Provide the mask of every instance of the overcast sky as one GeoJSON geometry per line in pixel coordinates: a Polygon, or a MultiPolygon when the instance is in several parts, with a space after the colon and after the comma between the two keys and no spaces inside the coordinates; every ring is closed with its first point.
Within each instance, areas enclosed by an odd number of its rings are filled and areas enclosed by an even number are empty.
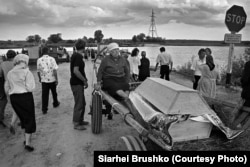
{"type": "Polygon", "coordinates": [[[76,39],[84,36],[88,37],[94,37],[95,30],[103,30],[104,38],[127,39],[131,39],[133,35],[141,33],[148,35],[150,23],[150,16],[153,8],[156,17],[155,20],[158,36],[168,39],[191,39],[214,40],[224,40],[224,33],[230,33],[225,24],[225,12],[233,5],[243,6],[248,16],[246,26],[238,33],[242,34],[242,40],[250,40],[250,0],[0,0],[0,40],[25,40],[27,36],[37,34],[46,39],[52,34],[61,33],[63,39],[76,39]]]}

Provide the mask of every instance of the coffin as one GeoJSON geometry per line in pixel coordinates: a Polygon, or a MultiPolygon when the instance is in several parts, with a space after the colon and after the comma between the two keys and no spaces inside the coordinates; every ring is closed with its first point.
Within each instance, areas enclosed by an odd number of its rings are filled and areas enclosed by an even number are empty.
{"type": "Polygon", "coordinates": [[[180,118],[184,116],[188,119],[180,119],[180,121],[177,121],[169,127],[169,132],[174,142],[184,141],[209,138],[213,124],[208,121],[201,118],[202,115],[206,114],[210,114],[215,115],[214,111],[213,111],[202,97],[197,91],[181,85],[168,81],[158,78],[148,78],[143,82],[130,94],[130,98],[135,106],[137,110],[145,121],[148,122],[159,113],[164,114],[170,118],[173,116],[180,118]]]}

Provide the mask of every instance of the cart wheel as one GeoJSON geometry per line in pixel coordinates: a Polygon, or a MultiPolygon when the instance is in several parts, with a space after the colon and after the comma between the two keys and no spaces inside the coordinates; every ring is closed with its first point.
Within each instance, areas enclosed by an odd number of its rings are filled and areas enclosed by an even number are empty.
{"type": "Polygon", "coordinates": [[[94,93],[92,97],[92,108],[91,106],[92,112],[91,123],[92,129],[92,133],[97,134],[99,134],[101,132],[102,122],[102,100],[100,95],[96,93],[94,93]]]}
{"type": "Polygon", "coordinates": [[[118,150],[129,151],[147,151],[147,150],[144,144],[138,137],[134,137],[134,136],[129,135],[127,136],[122,136],[119,141],[120,145],[118,146],[117,147],[118,150]]]}

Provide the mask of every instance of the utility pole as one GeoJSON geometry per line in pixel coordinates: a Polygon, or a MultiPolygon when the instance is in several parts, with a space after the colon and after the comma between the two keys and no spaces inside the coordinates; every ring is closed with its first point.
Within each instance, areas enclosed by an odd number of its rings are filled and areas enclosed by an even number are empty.
{"type": "Polygon", "coordinates": [[[155,19],[155,15],[153,9],[152,10],[152,15],[150,16],[151,18],[151,23],[150,24],[148,36],[149,36],[153,37],[151,38],[158,37],[156,28],[155,19]]]}

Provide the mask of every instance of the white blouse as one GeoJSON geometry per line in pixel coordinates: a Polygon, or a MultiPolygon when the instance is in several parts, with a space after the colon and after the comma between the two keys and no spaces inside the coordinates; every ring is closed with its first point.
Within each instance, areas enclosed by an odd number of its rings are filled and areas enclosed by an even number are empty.
{"type": "Polygon", "coordinates": [[[28,68],[24,68],[21,66],[17,66],[19,65],[15,66],[14,67],[14,68],[8,72],[7,77],[5,84],[5,89],[6,93],[10,95],[13,94],[20,94],[30,92],[34,90],[35,88],[35,80],[33,75],[29,69],[28,68]]]}
{"type": "Polygon", "coordinates": [[[133,58],[131,55],[128,59],[130,66],[130,73],[133,74],[137,74],[138,76],[139,72],[139,67],[137,66],[140,66],[140,60],[138,56],[134,56],[133,58]]]}

